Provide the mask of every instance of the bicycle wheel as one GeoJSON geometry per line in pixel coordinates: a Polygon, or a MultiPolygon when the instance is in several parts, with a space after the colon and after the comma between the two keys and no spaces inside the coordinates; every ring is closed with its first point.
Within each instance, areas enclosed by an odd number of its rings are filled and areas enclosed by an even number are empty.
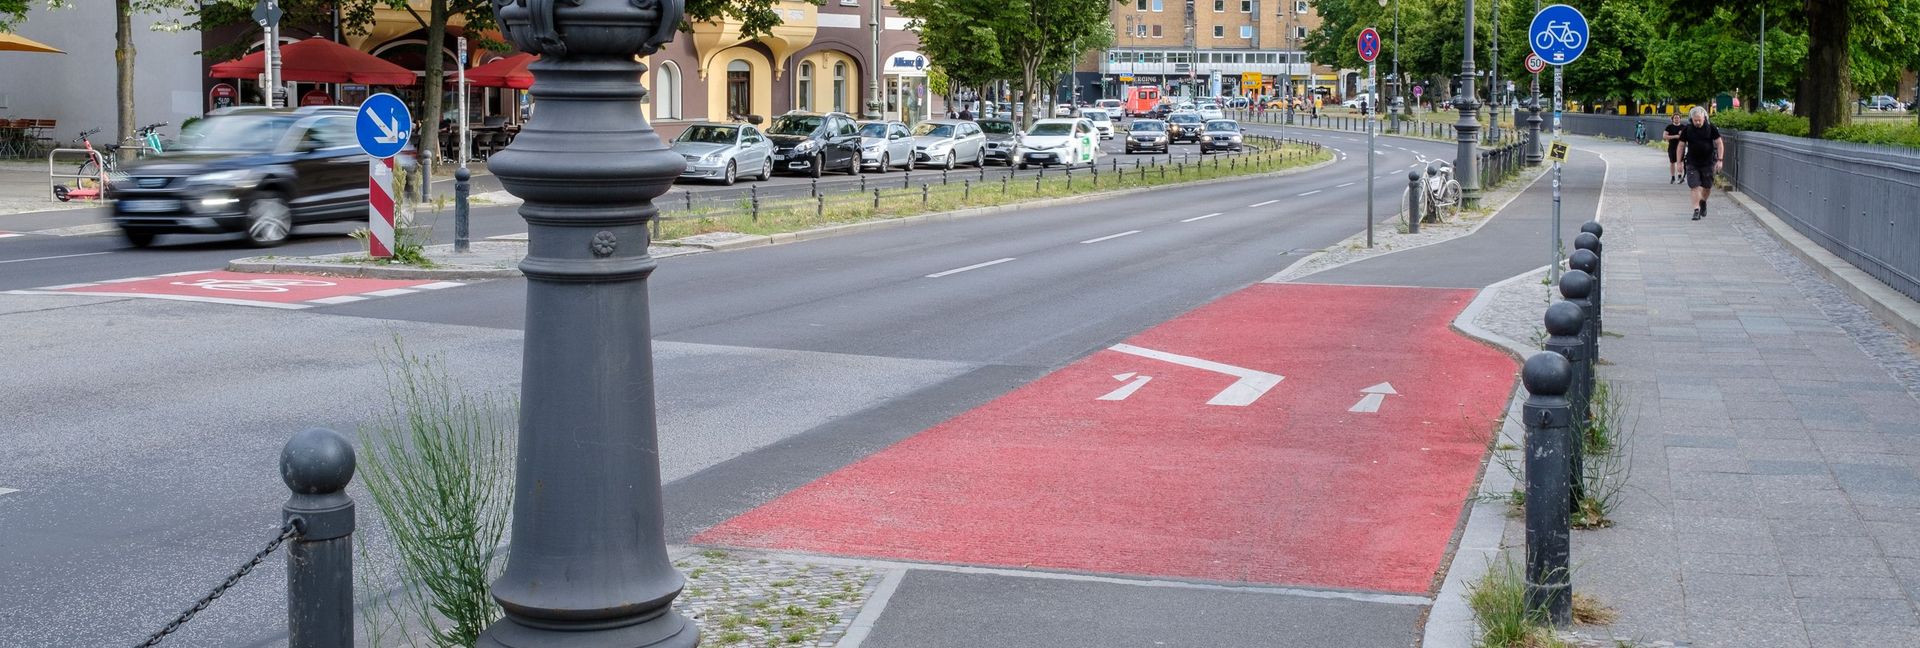
{"type": "Polygon", "coordinates": [[[1460,205],[1462,189],[1459,183],[1454,180],[1448,180],[1440,193],[1439,201],[1447,208],[1449,216],[1457,214],[1460,205]]]}

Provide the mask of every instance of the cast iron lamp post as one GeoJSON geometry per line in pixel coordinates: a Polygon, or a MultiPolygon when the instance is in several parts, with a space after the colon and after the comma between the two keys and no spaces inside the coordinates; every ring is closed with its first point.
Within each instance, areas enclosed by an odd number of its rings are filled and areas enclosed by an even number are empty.
{"type": "Polygon", "coordinates": [[[484,632],[477,645],[489,648],[689,648],[699,643],[697,627],[670,607],[685,583],[667,557],[657,440],[647,280],[657,263],[648,254],[648,223],[658,214],[651,200],[665,192],[684,167],[641,116],[647,94],[640,81],[646,68],[636,57],[654,52],[672,39],[683,12],[683,0],[491,0],[504,36],[522,50],[539,55],[532,94],[542,107],[507,149],[490,158],[491,169],[511,194],[526,200],[519,212],[529,225],[528,254],[520,266],[528,281],[522,388],[511,554],[492,592],[506,614],[484,632]]]}
{"type": "Polygon", "coordinates": [[[1479,105],[1475,88],[1474,51],[1475,8],[1473,0],[1465,0],[1464,53],[1461,71],[1461,91],[1456,100],[1459,118],[1456,124],[1457,146],[1455,173],[1462,187],[1461,209],[1475,209],[1479,206],[1480,188],[1477,165],[1477,150],[1480,127],[1478,119],[1479,105]]]}

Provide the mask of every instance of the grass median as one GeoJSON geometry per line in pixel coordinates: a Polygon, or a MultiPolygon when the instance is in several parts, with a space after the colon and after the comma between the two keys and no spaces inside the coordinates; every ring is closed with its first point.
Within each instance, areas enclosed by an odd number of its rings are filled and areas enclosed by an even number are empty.
{"type": "Polygon", "coordinates": [[[1244,154],[1205,156],[1197,160],[1167,162],[1166,157],[1110,157],[1090,168],[1048,169],[1031,176],[1007,175],[990,179],[948,177],[903,187],[876,188],[862,192],[836,192],[807,197],[753,200],[746,197],[732,204],[663,214],[657,222],[655,238],[661,241],[714,232],[766,235],[846,224],[976,208],[1010,205],[1031,201],[1268,173],[1315,164],[1332,158],[1332,153],[1315,144],[1251,136],[1246,143],[1256,149],[1244,154]]]}

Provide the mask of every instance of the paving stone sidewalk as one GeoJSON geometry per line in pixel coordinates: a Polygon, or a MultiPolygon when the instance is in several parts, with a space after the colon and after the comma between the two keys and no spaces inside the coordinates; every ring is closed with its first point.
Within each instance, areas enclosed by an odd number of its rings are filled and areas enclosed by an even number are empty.
{"type": "MultiPolygon", "coordinates": [[[[1631,432],[1631,475],[1613,528],[1574,532],[1575,588],[1620,612],[1612,626],[1580,628],[1582,636],[1668,641],[1699,647],[1920,647],[1920,363],[1916,349],[1781,248],[1756,219],[1716,191],[1705,221],[1692,222],[1685,188],[1666,185],[1665,160],[1653,149],[1583,139],[1580,145],[1607,156],[1612,165],[1606,184],[1606,327],[1600,375],[1625,395],[1631,432]]],[[[1507,542],[1519,542],[1510,524],[1507,542]]]]}

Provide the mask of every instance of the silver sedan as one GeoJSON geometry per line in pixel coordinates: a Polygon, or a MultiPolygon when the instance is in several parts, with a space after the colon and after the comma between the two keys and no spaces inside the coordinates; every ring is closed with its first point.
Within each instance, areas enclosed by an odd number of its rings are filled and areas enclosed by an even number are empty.
{"type": "Polygon", "coordinates": [[[686,159],[686,168],[679,179],[716,181],[731,186],[740,175],[748,174],[760,180],[768,180],[772,174],[773,147],[771,141],[754,126],[745,124],[728,124],[704,122],[691,125],[673,141],[671,148],[686,159]]]}
{"type": "Polygon", "coordinates": [[[872,168],[884,174],[895,167],[911,169],[914,163],[914,141],[903,122],[896,121],[862,121],[860,125],[862,166],[872,168]]]}
{"type": "Polygon", "coordinates": [[[978,124],[969,120],[926,120],[913,128],[915,155],[914,160],[917,165],[951,169],[960,163],[978,167],[983,166],[985,159],[985,136],[978,124]]]}

